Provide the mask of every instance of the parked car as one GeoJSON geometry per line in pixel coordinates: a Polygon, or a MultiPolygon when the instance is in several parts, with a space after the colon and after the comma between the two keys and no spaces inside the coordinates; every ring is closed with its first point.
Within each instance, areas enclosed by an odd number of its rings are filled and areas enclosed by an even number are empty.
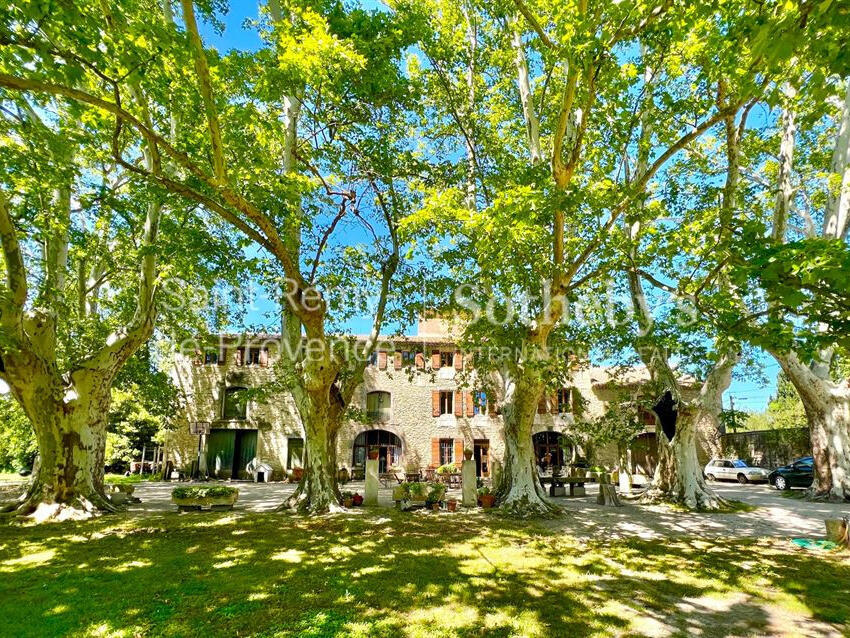
{"type": "Polygon", "coordinates": [[[740,484],[745,484],[749,482],[764,481],[768,481],[768,470],[763,468],[750,466],[742,460],[714,459],[707,464],[704,469],[705,477],[710,481],[723,479],[728,480],[737,480],[740,484]]]}
{"type": "Polygon", "coordinates": [[[813,464],[813,457],[809,456],[798,459],[789,465],[783,466],[773,470],[768,477],[768,482],[778,490],[785,490],[794,487],[808,487],[812,485],[814,475],[813,464]]]}

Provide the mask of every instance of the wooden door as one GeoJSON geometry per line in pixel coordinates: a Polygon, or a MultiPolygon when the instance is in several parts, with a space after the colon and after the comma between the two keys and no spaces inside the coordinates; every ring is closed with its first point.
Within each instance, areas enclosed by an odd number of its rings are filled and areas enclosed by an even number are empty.
{"type": "Polygon", "coordinates": [[[474,457],[476,464],[476,475],[479,477],[490,477],[490,471],[489,446],[489,440],[475,440],[473,449],[474,453],[474,457]]]}
{"type": "Polygon", "coordinates": [[[257,443],[257,430],[240,430],[236,432],[233,460],[232,478],[244,479],[243,480],[252,478],[248,473],[246,469],[248,464],[253,460],[256,455],[257,443]]]}
{"type": "Polygon", "coordinates": [[[236,439],[236,431],[227,429],[212,429],[208,437],[207,446],[207,466],[209,474],[217,478],[223,479],[232,478],[232,473],[234,461],[234,451],[236,439]]]}

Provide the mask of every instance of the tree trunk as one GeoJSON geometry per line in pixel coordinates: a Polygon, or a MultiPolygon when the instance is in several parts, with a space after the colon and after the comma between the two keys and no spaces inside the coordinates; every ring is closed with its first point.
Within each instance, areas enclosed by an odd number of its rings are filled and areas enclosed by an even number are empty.
{"type": "Polygon", "coordinates": [[[332,435],[328,399],[318,394],[306,393],[296,399],[305,434],[305,456],[302,478],[295,492],[288,500],[285,506],[304,514],[318,514],[340,510],[336,486],[336,453],[332,448],[336,440],[336,433],[332,435]]]}
{"type": "Polygon", "coordinates": [[[841,501],[850,500],[850,388],[847,381],[838,384],[816,374],[793,354],[786,355],[773,355],[788,376],[801,398],[809,424],[814,462],[814,480],[809,492],[810,499],[841,501]]]}
{"type": "Polygon", "coordinates": [[[537,466],[533,448],[532,431],[539,397],[542,391],[542,385],[521,378],[508,384],[503,405],[505,447],[504,464],[501,483],[496,490],[497,504],[511,514],[524,517],[551,514],[559,510],[548,498],[538,479],[537,466]]]}
{"type": "Polygon", "coordinates": [[[695,423],[692,416],[677,414],[675,432],[671,440],[664,431],[657,431],[658,462],[652,482],[643,499],[648,502],[665,501],[682,504],[690,509],[705,510],[716,510],[725,505],[725,501],[706,485],[697,456],[695,423]]]}
{"type": "Polygon", "coordinates": [[[15,513],[29,516],[36,521],[78,519],[88,518],[98,513],[116,510],[104,493],[104,461],[107,420],[110,404],[110,384],[103,379],[89,380],[83,385],[63,386],[61,380],[42,374],[25,384],[15,383],[12,389],[34,427],[39,449],[39,466],[33,477],[30,487],[15,509],[15,513]]]}

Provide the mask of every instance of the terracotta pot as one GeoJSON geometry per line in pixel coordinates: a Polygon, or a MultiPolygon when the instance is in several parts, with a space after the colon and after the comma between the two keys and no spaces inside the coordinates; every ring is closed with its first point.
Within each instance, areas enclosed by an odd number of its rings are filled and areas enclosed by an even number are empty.
{"type": "Polygon", "coordinates": [[[455,500],[448,500],[447,505],[448,511],[453,512],[455,512],[457,507],[457,501],[455,500]]]}
{"type": "Polygon", "coordinates": [[[492,494],[483,494],[479,496],[479,500],[481,507],[486,509],[488,508],[492,508],[496,497],[492,494]]]}
{"type": "Polygon", "coordinates": [[[290,476],[290,482],[300,482],[303,476],[303,468],[292,468],[290,476]]]}

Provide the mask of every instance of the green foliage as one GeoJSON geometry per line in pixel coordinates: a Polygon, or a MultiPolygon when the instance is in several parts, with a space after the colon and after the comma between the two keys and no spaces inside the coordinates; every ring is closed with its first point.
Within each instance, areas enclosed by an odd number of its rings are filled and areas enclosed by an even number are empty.
{"type": "Polygon", "coordinates": [[[0,469],[17,472],[22,470],[31,469],[37,452],[37,446],[32,428],[27,418],[16,401],[8,395],[1,395],[0,400],[0,469]]]}
{"type": "Polygon", "coordinates": [[[447,463],[437,468],[436,473],[440,475],[447,475],[459,473],[459,468],[453,463],[447,463]]]}
{"type": "Polygon", "coordinates": [[[777,378],[777,391],[768,404],[767,408],[764,412],[748,414],[745,424],[745,430],[781,430],[807,428],[807,420],[804,408],[799,396],[790,381],[784,373],[780,372],[777,378]]]}
{"type": "Polygon", "coordinates": [[[210,499],[234,496],[240,492],[237,488],[226,486],[214,485],[212,486],[179,486],[174,488],[171,493],[173,498],[182,499],[210,499]]]}

